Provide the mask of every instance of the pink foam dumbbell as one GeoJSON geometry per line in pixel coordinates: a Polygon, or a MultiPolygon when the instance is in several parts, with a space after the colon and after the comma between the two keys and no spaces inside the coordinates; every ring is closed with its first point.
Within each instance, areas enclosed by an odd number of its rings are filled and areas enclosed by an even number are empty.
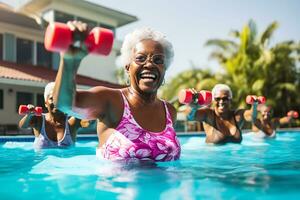
{"type": "Polygon", "coordinates": [[[264,96],[260,96],[258,97],[254,95],[248,95],[246,98],[246,103],[249,104],[253,104],[254,102],[258,102],[258,104],[264,104],[266,102],[266,98],[264,96]]]}
{"type": "Polygon", "coordinates": [[[208,105],[211,103],[212,99],[212,93],[209,91],[201,90],[201,91],[194,94],[193,94],[191,90],[183,89],[182,91],[181,89],[178,95],[179,102],[183,104],[189,104],[193,102],[194,102],[200,105],[208,105]]]}
{"type": "Polygon", "coordinates": [[[21,115],[25,115],[30,113],[31,112],[35,112],[33,113],[37,116],[41,116],[42,114],[42,107],[36,107],[35,106],[34,111],[30,111],[28,107],[26,106],[28,105],[20,105],[19,108],[18,112],[20,116],[21,115]]]}
{"type": "MultiPolygon", "coordinates": [[[[62,23],[51,23],[47,28],[45,33],[44,44],[46,49],[50,51],[59,52],[63,52],[67,51],[70,45],[75,43],[74,36],[75,32],[70,30],[70,28],[66,24],[62,23]]],[[[88,52],[92,54],[103,55],[108,55],[112,48],[114,35],[112,31],[108,29],[96,27],[90,31],[88,35],[85,39],[84,42],[87,47],[88,52]]]]}
{"type": "Polygon", "coordinates": [[[289,111],[287,114],[287,116],[291,117],[296,119],[297,117],[298,119],[299,115],[297,111],[289,111]]]}

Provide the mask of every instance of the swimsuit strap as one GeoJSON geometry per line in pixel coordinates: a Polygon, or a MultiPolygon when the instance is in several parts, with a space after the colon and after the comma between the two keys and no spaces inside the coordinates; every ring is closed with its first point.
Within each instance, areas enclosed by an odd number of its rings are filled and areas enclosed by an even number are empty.
{"type": "Polygon", "coordinates": [[[165,100],[161,100],[163,103],[165,108],[166,116],[166,126],[171,125],[173,125],[172,117],[170,113],[168,108],[167,103],[165,100]]]}
{"type": "Polygon", "coordinates": [[[46,118],[45,120],[45,115],[43,112],[42,117],[42,126],[40,131],[40,135],[44,136],[45,137],[46,132],[45,129],[46,131],[45,126],[45,122],[46,118]]]}

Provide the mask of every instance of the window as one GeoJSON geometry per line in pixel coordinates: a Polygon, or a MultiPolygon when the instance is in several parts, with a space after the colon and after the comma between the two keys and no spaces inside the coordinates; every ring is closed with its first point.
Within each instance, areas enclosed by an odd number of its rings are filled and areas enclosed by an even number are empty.
{"type": "Polygon", "coordinates": [[[46,66],[44,67],[52,68],[52,53],[46,50],[43,43],[37,42],[37,65],[46,66]]]}
{"type": "Polygon", "coordinates": [[[25,39],[17,38],[17,63],[22,64],[33,64],[33,41],[25,39]]]}
{"type": "Polygon", "coordinates": [[[0,60],[3,60],[3,48],[4,50],[3,43],[3,34],[0,34],[0,60]]]}
{"type": "Polygon", "coordinates": [[[24,92],[17,92],[16,107],[16,112],[18,112],[18,109],[20,105],[34,104],[33,99],[33,95],[32,93],[24,92]]]}
{"type": "Polygon", "coordinates": [[[72,15],[67,14],[62,12],[56,11],[55,12],[55,21],[57,22],[68,23],[66,22],[74,20],[74,16],[72,15]]]}
{"type": "Polygon", "coordinates": [[[4,105],[4,101],[3,90],[0,90],[0,109],[3,109],[4,105]]]}
{"type": "Polygon", "coordinates": [[[36,103],[37,101],[36,106],[42,107],[43,108],[43,112],[45,112],[47,110],[45,106],[44,97],[44,95],[42,94],[37,94],[36,99],[36,103]]]}

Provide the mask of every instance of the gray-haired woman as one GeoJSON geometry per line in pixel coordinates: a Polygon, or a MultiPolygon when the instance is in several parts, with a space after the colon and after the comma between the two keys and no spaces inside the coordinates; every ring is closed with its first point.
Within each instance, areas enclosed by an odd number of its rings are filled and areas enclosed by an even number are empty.
{"type": "MultiPolygon", "coordinates": [[[[191,105],[194,107],[188,112],[188,119],[203,122],[204,130],[206,134],[206,142],[209,143],[220,144],[229,142],[238,143],[242,142],[242,128],[246,120],[250,122],[256,120],[256,109],[257,103],[254,103],[251,109],[239,109],[233,110],[231,107],[232,94],[231,90],[229,86],[224,84],[216,84],[212,90],[213,104],[213,108],[202,108],[198,109],[195,105],[191,105]]],[[[194,93],[197,91],[190,90],[194,93]]]]}
{"type": "MultiPolygon", "coordinates": [[[[103,158],[113,160],[128,160],[126,159],[161,161],[167,161],[179,159],[180,154],[180,148],[173,125],[176,119],[176,110],[172,105],[162,100],[157,97],[157,91],[163,82],[166,70],[171,63],[173,56],[173,49],[171,44],[162,33],[153,30],[149,28],[143,28],[137,30],[126,36],[121,51],[121,61],[129,77],[130,83],[128,87],[121,89],[115,89],[99,86],[86,91],[75,91],[75,75],[82,59],[87,54],[84,47],[75,49],[71,48],[62,56],[61,63],[57,76],[54,98],[56,104],[62,111],[80,118],[98,120],[97,130],[99,143],[96,154],[103,158]]],[[[84,34],[86,33],[86,25],[80,22],[74,21],[68,23],[71,29],[78,31],[84,34]]]]}

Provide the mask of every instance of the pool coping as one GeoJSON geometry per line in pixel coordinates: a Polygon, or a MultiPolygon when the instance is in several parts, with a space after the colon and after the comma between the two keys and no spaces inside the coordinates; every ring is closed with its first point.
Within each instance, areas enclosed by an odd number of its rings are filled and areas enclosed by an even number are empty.
{"type": "MultiPolygon", "coordinates": [[[[32,135],[13,135],[11,136],[0,136],[0,143],[12,141],[10,142],[33,142],[35,137],[32,135]]],[[[177,133],[177,136],[182,137],[205,137],[205,133],[202,131],[200,132],[181,132],[177,133]]],[[[77,141],[81,141],[92,140],[98,141],[98,139],[97,134],[79,134],[77,137],[77,141]]],[[[276,131],[277,133],[284,132],[300,132],[300,128],[285,128],[283,129],[277,129],[276,131]]],[[[245,129],[244,131],[243,129],[243,134],[246,134],[252,132],[250,129],[245,129]]]]}

